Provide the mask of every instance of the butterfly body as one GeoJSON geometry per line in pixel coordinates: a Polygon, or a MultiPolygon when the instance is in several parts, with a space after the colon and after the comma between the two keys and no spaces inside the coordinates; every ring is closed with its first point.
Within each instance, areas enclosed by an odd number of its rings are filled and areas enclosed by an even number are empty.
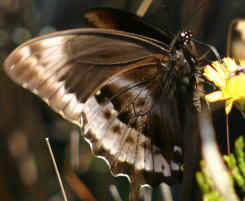
{"type": "Polygon", "coordinates": [[[17,83],[30,90],[47,102],[49,106],[68,120],[80,126],[84,137],[91,145],[92,150],[95,155],[106,159],[114,175],[127,175],[136,188],[146,184],[156,186],[163,182],[173,185],[178,181],[181,174],[180,168],[183,163],[183,136],[185,113],[187,104],[196,111],[200,111],[200,101],[201,95],[199,91],[201,84],[200,73],[198,67],[198,57],[195,53],[193,43],[185,38],[173,37],[166,32],[164,41],[173,41],[168,44],[155,39],[140,35],[121,31],[97,28],[62,31],[39,37],[28,42],[17,48],[7,59],[4,64],[6,73],[17,83]]]}

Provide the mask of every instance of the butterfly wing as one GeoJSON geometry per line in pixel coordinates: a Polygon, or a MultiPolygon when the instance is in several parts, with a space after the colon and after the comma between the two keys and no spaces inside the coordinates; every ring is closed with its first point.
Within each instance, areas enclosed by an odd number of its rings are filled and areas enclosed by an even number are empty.
{"type": "Polygon", "coordinates": [[[94,27],[99,28],[118,30],[124,31],[137,34],[146,36],[152,38],[153,38],[166,44],[170,44],[174,37],[172,34],[156,26],[142,18],[139,17],[135,15],[125,11],[113,8],[110,8],[101,7],[97,8],[93,8],[86,11],[83,15],[83,16],[88,22],[88,23],[94,27]]]}
{"type": "Polygon", "coordinates": [[[158,64],[160,60],[167,69],[169,62],[164,55],[154,55],[126,67],[119,72],[108,79],[103,85],[99,86],[98,90],[86,101],[82,115],[84,124],[83,131],[84,135],[92,144],[94,155],[104,156],[108,161],[114,175],[125,173],[139,186],[146,184],[156,186],[163,181],[169,184],[174,184],[178,179],[180,169],[179,165],[183,163],[180,136],[181,128],[178,116],[179,110],[177,106],[175,97],[166,97],[170,95],[163,92],[165,83],[163,82],[166,78],[162,69],[164,67],[158,64]]]}
{"type": "Polygon", "coordinates": [[[150,45],[142,38],[130,36],[125,33],[112,33],[112,31],[89,29],[79,29],[81,30],[67,31],[38,38],[24,44],[12,53],[5,62],[5,69],[7,73],[14,81],[42,97],[55,111],[59,112],[69,120],[74,122],[80,125],[80,118],[82,106],[79,102],[84,102],[95,89],[100,84],[106,79],[130,63],[150,56],[156,53],[161,52],[163,47],[159,48],[150,45]],[[76,96],[73,95],[76,90],[76,96]]]}
{"type": "Polygon", "coordinates": [[[155,186],[162,182],[173,184],[178,180],[180,170],[179,166],[183,161],[181,145],[181,117],[185,112],[180,103],[181,99],[175,94],[169,94],[168,87],[173,81],[169,74],[172,69],[171,62],[167,54],[168,46],[163,44],[159,46],[160,42],[153,43],[154,40],[145,37],[123,32],[101,29],[80,29],[54,33],[34,39],[17,48],[7,59],[4,64],[5,71],[15,82],[32,91],[46,101],[50,107],[61,114],[68,120],[81,126],[84,137],[91,143],[94,154],[107,160],[114,175],[124,174],[128,175],[134,187],[139,187],[144,184],[155,186]]]}

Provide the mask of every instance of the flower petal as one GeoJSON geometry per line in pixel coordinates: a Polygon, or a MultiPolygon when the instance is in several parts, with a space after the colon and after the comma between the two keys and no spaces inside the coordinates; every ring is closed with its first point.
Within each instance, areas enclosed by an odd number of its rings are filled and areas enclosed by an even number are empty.
{"type": "Polygon", "coordinates": [[[236,70],[237,69],[237,65],[234,59],[232,59],[228,57],[223,59],[224,63],[224,64],[229,72],[230,73],[236,70]]]}
{"type": "Polygon", "coordinates": [[[204,70],[204,73],[203,73],[205,77],[206,77],[211,81],[215,83],[215,85],[221,87],[221,88],[224,87],[226,83],[224,78],[221,75],[220,77],[219,71],[218,73],[216,69],[218,68],[218,69],[220,68],[216,66],[217,68],[214,68],[209,65],[208,64],[204,70]]]}
{"type": "Polygon", "coordinates": [[[226,100],[225,106],[225,110],[226,114],[229,114],[231,110],[233,103],[233,101],[229,100],[227,102],[226,100]]]}
{"type": "Polygon", "coordinates": [[[204,97],[210,102],[214,102],[219,100],[223,100],[222,97],[222,91],[216,91],[214,92],[209,94],[204,97]]]}
{"type": "Polygon", "coordinates": [[[240,60],[240,65],[245,66],[245,60],[240,60]]]}
{"type": "Polygon", "coordinates": [[[240,99],[240,96],[237,96],[233,97],[226,101],[225,106],[225,108],[226,114],[229,114],[231,110],[233,103],[234,102],[240,99]]]}

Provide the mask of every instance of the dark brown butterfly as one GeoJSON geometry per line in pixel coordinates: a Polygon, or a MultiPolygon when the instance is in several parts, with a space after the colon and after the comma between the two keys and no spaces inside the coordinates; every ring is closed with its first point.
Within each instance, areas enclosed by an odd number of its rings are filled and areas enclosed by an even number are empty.
{"type": "Polygon", "coordinates": [[[59,113],[66,119],[80,126],[84,137],[90,143],[94,154],[103,158],[108,162],[113,175],[127,175],[131,183],[131,200],[138,200],[138,190],[144,183],[154,187],[163,182],[172,185],[178,181],[181,174],[181,166],[183,162],[183,145],[182,140],[185,120],[186,108],[188,107],[195,111],[200,111],[201,83],[199,66],[200,62],[191,38],[191,32],[184,31],[175,36],[155,26],[132,14],[112,9],[96,9],[88,11],[85,15],[89,22],[99,28],[92,28],[76,29],[57,32],[30,40],[13,51],[4,63],[5,70],[11,79],[39,96],[54,110],[59,113]],[[120,31],[114,29],[126,30],[120,31]]]}

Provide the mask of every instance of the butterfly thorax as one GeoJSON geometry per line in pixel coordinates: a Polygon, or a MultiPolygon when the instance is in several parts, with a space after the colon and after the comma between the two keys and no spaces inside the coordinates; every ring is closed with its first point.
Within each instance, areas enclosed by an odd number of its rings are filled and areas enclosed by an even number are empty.
{"type": "Polygon", "coordinates": [[[192,109],[199,111],[200,109],[199,103],[201,95],[199,91],[197,91],[197,86],[202,85],[201,79],[197,79],[200,74],[198,58],[196,54],[196,50],[193,42],[191,41],[192,35],[191,31],[185,30],[179,33],[170,45],[169,55],[171,63],[169,70],[169,79],[168,79],[171,84],[169,84],[169,91],[173,94],[179,94],[187,102],[193,102],[194,106],[192,109]]]}

